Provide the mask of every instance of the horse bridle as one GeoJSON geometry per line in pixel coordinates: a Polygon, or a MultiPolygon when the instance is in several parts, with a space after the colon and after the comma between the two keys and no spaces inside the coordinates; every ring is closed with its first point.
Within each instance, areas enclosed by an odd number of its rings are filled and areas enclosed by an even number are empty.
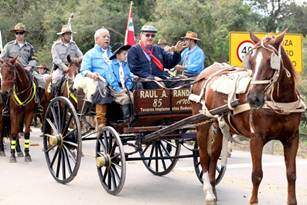
{"type": "MultiPolygon", "coordinates": [[[[6,64],[10,67],[9,68],[13,70],[13,79],[11,80],[5,80],[1,79],[2,83],[5,84],[12,83],[13,85],[11,90],[10,88],[10,91],[11,93],[14,88],[15,84],[17,78],[20,78],[20,76],[18,72],[17,71],[15,66],[9,63],[6,64]]],[[[17,93],[15,94],[18,95],[22,94],[24,93],[28,91],[28,90],[33,88],[33,84],[31,83],[32,84],[28,87],[17,93]]],[[[27,77],[30,82],[31,80],[28,74],[27,73],[27,77]]]]}
{"type": "Polygon", "coordinates": [[[250,85],[267,85],[264,90],[265,92],[270,91],[273,87],[273,85],[277,82],[280,75],[282,69],[284,69],[288,78],[290,78],[291,74],[288,70],[288,69],[284,67],[281,54],[281,44],[278,49],[278,50],[273,46],[269,44],[268,46],[264,45],[264,41],[262,40],[261,39],[261,43],[257,45],[252,49],[249,52],[245,57],[243,63],[244,68],[251,70],[251,66],[249,61],[250,59],[251,53],[259,48],[263,48],[271,52],[270,63],[270,68],[274,70],[274,73],[272,77],[268,80],[256,80],[252,79],[250,83],[250,85]]]}

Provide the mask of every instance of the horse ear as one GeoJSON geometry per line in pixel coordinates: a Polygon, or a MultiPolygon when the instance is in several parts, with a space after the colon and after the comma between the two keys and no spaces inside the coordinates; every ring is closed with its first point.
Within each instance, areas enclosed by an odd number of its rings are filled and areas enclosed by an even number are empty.
{"type": "Polygon", "coordinates": [[[70,54],[69,56],[68,54],[67,59],[68,63],[71,63],[72,62],[70,54]]]}
{"type": "Polygon", "coordinates": [[[15,57],[14,58],[10,60],[10,63],[14,65],[17,61],[18,56],[17,58],[17,56],[15,57]]]}
{"type": "Polygon", "coordinates": [[[284,38],[285,34],[286,34],[288,29],[287,28],[275,38],[275,40],[274,44],[276,48],[280,48],[279,47],[281,44],[284,38]]]}
{"type": "Polygon", "coordinates": [[[261,40],[252,32],[250,32],[250,38],[255,44],[259,42],[261,40]]]}

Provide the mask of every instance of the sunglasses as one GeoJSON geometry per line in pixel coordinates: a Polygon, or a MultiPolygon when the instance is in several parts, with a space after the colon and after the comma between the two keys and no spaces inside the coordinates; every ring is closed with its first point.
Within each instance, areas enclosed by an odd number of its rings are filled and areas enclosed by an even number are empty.
{"type": "Polygon", "coordinates": [[[154,38],[155,36],[155,34],[146,34],[144,35],[148,38],[150,37],[154,38]]]}
{"type": "Polygon", "coordinates": [[[26,32],[15,32],[16,35],[22,35],[26,32]]]}

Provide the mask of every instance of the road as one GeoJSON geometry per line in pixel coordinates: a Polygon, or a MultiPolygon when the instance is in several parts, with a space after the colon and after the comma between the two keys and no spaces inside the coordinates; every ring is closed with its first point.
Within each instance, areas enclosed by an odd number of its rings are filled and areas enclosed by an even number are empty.
{"type": "MultiPolygon", "coordinates": [[[[195,175],[192,163],[192,159],[184,159],[179,161],[175,168],[169,175],[161,177],[154,176],[143,166],[142,162],[127,162],[127,175],[125,185],[119,196],[112,196],[105,192],[100,183],[96,170],[94,157],[94,146],[90,141],[83,144],[83,151],[85,155],[82,160],[79,172],[76,178],[69,185],[63,185],[56,182],[49,173],[42,150],[42,139],[38,137],[40,133],[38,129],[33,128],[31,151],[33,162],[29,163],[25,163],[23,158],[18,158],[18,162],[15,164],[8,163],[9,157],[0,158],[0,205],[14,205],[18,204],[45,205],[64,204],[83,205],[114,204],[136,205],[173,204],[192,205],[205,204],[201,185],[195,175]]],[[[247,204],[252,185],[250,180],[251,168],[250,154],[247,152],[233,151],[224,178],[217,188],[218,198],[217,204],[225,205],[232,204],[236,205],[247,204]]],[[[282,156],[263,155],[263,163],[264,177],[260,187],[259,200],[259,204],[270,204],[275,205],[286,204],[287,191],[287,187],[284,161],[282,156]]],[[[307,179],[307,160],[297,158],[297,192],[298,204],[307,204],[307,189],[306,185],[307,179]]],[[[5,154],[9,155],[7,149],[5,154]]]]}

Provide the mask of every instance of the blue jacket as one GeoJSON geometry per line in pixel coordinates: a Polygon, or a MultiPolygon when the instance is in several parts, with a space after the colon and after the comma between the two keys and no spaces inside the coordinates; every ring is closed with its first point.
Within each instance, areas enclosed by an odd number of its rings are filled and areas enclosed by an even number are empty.
{"type": "MultiPolygon", "coordinates": [[[[150,60],[149,61],[140,45],[139,44],[134,46],[128,50],[128,58],[127,56],[128,61],[129,69],[130,67],[132,73],[138,76],[143,78],[147,78],[151,79],[155,76],[165,79],[167,77],[167,73],[164,71],[160,71],[154,63],[150,60]]],[[[164,68],[172,68],[180,62],[181,58],[180,53],[175,52],[173,53],[169,53],[167,52],[163,49],[156,45],[154,45],[153,48],[153,53],[155,57],[157,57],[164,66],[164,68]]]]}
{"type": "Polygon", "coordinates": [[[181,64],[185,67],[184,72],[184,74],[190,77],[198,75],[204,68],[205,56],[204,52],[202,50],[199,46],[196,45],[192,50],[189,50],[189,48],[184,49],[182,53],[181,54],[181,64]]]}
{"type": "MultiPolygon", "coordinates": [[[[114,58],[109,66],[110,71],[113,73],[114,77],[115,78],[110,78],[106,79],[107,81],[115,91],[119,93],[119,92],[123,91],[120,80],[119,69],[120,65],[118,60],[114,58]]],[[[133,85],[133,74],[131,73],[129,68],[127,62],[122,62],[122,64],[124,72],[125,86],[130,90],[132,89],[133,85]]]]}
{"type": "Polygon", "coordinates": [[[81,75],[85,76],[87,73],[92,72],[96,72],[106,79],[107,79],[110,72],[107,71],[110,63],[109,57],[113,54],[112,53],[110,50],[111,49],[103,50],[99,45],[95,44],[95,46],[93,48],[86,52],[83,58],[81,65],[80,71],[81,75]],[[105,52],[107,52],[107,58],[105,57],[103,57],[105,52]]]}

